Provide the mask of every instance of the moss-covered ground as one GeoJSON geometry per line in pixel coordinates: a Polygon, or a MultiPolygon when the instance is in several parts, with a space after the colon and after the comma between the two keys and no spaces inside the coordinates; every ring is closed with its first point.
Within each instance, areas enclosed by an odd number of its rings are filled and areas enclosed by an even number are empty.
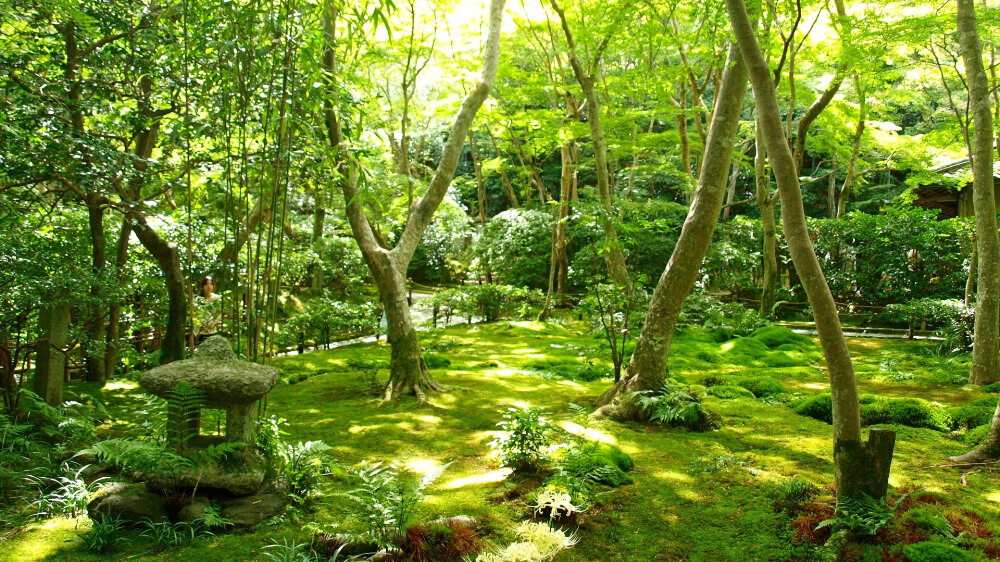
{"type": "MultiPolygon", "coordinates": [[[[708,395],[704,404],[722,417],[722,429],[699,434],[656,425],[622,424],[583,417],[571,404],[590,405],[611,383],[606,379],[587,382],[556,377],[575,361],[609,371],[600,341],[584,334],[582,325],[502,322],[454,328],[422,336],[424,346],[451,363],[431,372],[447,388],[421,405],[412,400],[389,404],[365,391],[363,376],[348,366],[352,358],[388,359],[386,344],[366,344],[275,360],[285,379],[305,379],[295,384],[280,384],[269,396],[268,412],[288,419],[289,440],[324,440],[342,465],[381,461],[421,471],[450,462],[420,508],[420,520],[459,514],[471,515],[486,523],[491,543],[502,544],[513,536],[513,527],[528,514],[524,503],[501,501],[508,473],[491,458],[488,443],[495,437],[501,409],[512,406],[542,407],[559,427],[579,437],[613,443],[635,458],[635,483],[612,491],[577,519],[579,544],[559,555],[558,560],[810,560],[816,547],[794,544],[790,516],[772,510],[771,491],[797,475],[823,488],[833,483],[831,426],[797,414],[778,399],[744,397],[725,400],[708,395]]],[[[36,523],[0,546],[0,560],[164,559],[169,560],[249,560],[259,556],[266,544],[309,540],[304,523],[344,530],[357,524],[347,515],[341,480],[329,480],[309,507],[247,533],[201,539],[189,546],[158,553],[137,546],[103,558],[85,554],[75,540],[77,532],[90,526],[88,520],[53,519],[36,523]]],[[[694,328],[677,336],[673,349],[670,374],[695,384],[738,385],[743,378],[766,376],[777,380],[792,394],[810,395],[828,389],[820,350],[806,338],[715,341],[713,335],[694,328]]],[[[968,359],[935,357],[931,344],[893,340],[850,340],[862,392],[899,398],[916,397],[955,407],[986,395],[980,390],[962,383],[968,371],[968,359]]],[[[1000,524],[1000,476],[988,472],[969,474],[962,484],[962,471],[927,467],[968,449],[957,434],[891,425],[898,432],[891,481],[893,488],[932,490],[951,502],[983,513],[994,527],[1000,524]]],[[[100,391],[126,425],[136,404],[133,383],[121,380],[100,391]]]]}

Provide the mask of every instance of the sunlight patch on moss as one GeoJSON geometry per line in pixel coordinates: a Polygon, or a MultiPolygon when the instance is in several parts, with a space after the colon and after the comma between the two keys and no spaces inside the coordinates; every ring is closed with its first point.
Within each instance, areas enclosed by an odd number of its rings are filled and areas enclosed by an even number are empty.
{"type": "Polygon", "coordinates": [[[506,479],[513,471],[509,468],[503,468],[489,472],[455,479],[449,481],[442,486],[443,489],[456,489],[468,486],[472,486],[500,482],[506,479]]]}
{"type": "Polygon", "coordinates": [[[368,432],[375,431],[387,426],[389,424],[377,424],[373,425],[354,425],[349,428],[348,432],[352,434],[363,434],[368,432]]]}
{"type": "Polygon", "coordinates": [[[138,387],[138,384],[134,381],[122,379],[107,381],[103,388],[104,391],[127,391],[132,390],[138,387]]]}
{"type": "Polygon", "coordinates": [[[617,445],[617,439],[613,436],[604,432],[590,428],[584,427],[576,423],[567,421],[560,421],[555,424],[570,434],[592,441],[602,442],[608,444],[617,445]]]}
{"type": "Polygon", "coordinates": [[[694,481],[692,477],[686,474],[674,471],[661,471],[650,474],[655,478],[681,483],[690,483],[694,481]]]}

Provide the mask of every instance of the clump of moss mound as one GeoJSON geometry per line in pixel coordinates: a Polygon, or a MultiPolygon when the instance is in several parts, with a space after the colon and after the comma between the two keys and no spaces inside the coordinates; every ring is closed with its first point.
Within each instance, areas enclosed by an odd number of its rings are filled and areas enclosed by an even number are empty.
{"type": "Polygon", "coordinates": [[[973,401],[960,407],[956,408],[951,411],[951,415],[954,429],[971,429],[991,422],[997,408],[997,398],[988,396],[973,401]]]}
{"type": "Polygon", "coordinates": [[[588,382],[610,377],[609,369],[596,365],[569,358],[548,358],[544,359],[532,359],[523,365],[524,369],[541,373],[550,377],[577,381],[588,382]]]}
{"type": "Polygon", "coordinates": [[[741,379],[736,383],[741,387],[751,392],[756,398],[767,397],[782,394],[788,392],[780,382],[770,377],[760,376],[741,379]]]}
{"type": "Polygon", "coordinates": [[[740,398],[754,398],[754,394],[749,390],[741,386],[727,385],[718,385],[707,388],[706,393],[710,396],[725,400],[730,400],[740,398]]]}
{"type": "Polygon", "coordinates": [[[903,552],[907,560],[911,562],[976,562],[982,559],[963,549],[940,542],[925,541],[904,546],[903,552]]]}
{"type": "Polygon", "coordinates": [[[441,355],[430,353],[424,353],[424,360],[425,364],[428,369],[440,369],[445,368],[451,365],[450,359],[441,355]]]}
{"type": "MultiPolygon", "coordinates": [[[[941,431],[947,431],[951,424],[951,417],[946,410],[927,401],[913,398],[893,399],[876,397],[868,395],[860,397],[862,425],[872,425],[882,423],[888,423],[917,428],[926,428],[941,431]]],[[[832,399],[830,393],[822,393],[792,402],[790,405],[796,413],[832,424],[832,399]]]]}
{"type": "Polygon", "coordinates": [[[987,438],[990,428],[990,424],[983,424],[968,431],[964,438],[964,442],[970,446],[975,447],[983,443],[987,438]]]}
{"type": "Polygon", "coordinates": [[[770,351],[766,345],[756,339],[749,337],[742,337],[727,342],[721,345],[722,357],[729,363],[741,365],[752,365],[754,361],[766,356],[770,351]]]}
{"type": "Polygon", "coordinates": [[[756,330],[750,334],[750,337],[760,342],[770,349],[777,349],[783,346],[790,346],[794,349],[813,348],[815,345],[812,340],[805,336],[795,333],[788,328],[776,326],[766,326],[756,330]]]}

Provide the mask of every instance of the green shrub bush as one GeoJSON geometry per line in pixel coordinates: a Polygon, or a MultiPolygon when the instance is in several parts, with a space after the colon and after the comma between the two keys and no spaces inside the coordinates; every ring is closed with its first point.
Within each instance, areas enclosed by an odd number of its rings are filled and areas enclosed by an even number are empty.
{"type": "Polygon", "coordinates": [[[724,400],[728,400],[740,398],[753,398],[754,394],[749,390],[741,386],[727,385],[716,385],[708,388],[706,392],[709,395],[724,400]]]}
{"type": "Polygon", "coordinates": [[[960,548],[939,542],[927,541],[906,545],[903,550],[904,555],[909,562],[978,562],[980,558],[967,551],[960,548]]]}
{"type": "Polygon", "coordinates": [[[983,397],[957,408],[951,410],[951,416],[953,423],[953,428],[958,429],[963,428],[968,429],[977,427],[991,422],[997,408],[997,399],[994,397],[983,397]]]}
{"type": "Polygon", "coordinates": [[[816,419],[828,423],[832,423],[832,398],[829,392],[812,396],[792,402],[790,405],[796,413],[816,419]]]}
{"type": "Polygon", "coordinates": [[[784,345],[790,345],[797,349],[804,347],[814,347],[813,343],[808,337],[798,334],[787,328],[778,326],[766,326],[757,329],[749,336],[759,341],[772,350],[784,345]]]}
{"type": "Polygon", "coordinates": [[[501,465],[519,470],[536,468],[547,456],[546,449],[551,441],[551,433],[548,421],[541,415],[541,411],[537,409],[523,409],[511,407],[501,414],[505,420],[496,424],[504,431],[489,444],[497,452],[501,465]]]}
{"type": "Polygon", "coordinates": [[[781,383],[770,377],[762,376],[758,377],[745,378],[738,381],[737,385],[748,390],[756,397],[766,397],[788,392],[781,383]]]}

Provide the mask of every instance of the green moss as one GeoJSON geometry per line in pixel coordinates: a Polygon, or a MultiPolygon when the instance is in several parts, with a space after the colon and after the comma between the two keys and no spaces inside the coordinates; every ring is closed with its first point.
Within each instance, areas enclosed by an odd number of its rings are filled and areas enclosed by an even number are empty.
{"type": "Polygon", "coordinates": [[[868,396],[867,398],[876,398],[873,400],[861,401],[860,407],[861,421],[862,425],[870,425],[892,423],[892,416],[889,409],[889,401],[868,396]]]}
{"type": "Polygon", "coordinates": [[[824,393],[811,396],[800,400],[794,401],[789,404],[796,413],[828,423],[832,423],[832,396],[828,393],[824,393]]]}
{"type": "Polygon", "coordinates": [[[977,447],[985,441],[989,433],[990,428],[990,424],[983,424],[968,431],[964,438],[964,442],[971,447],[977,447]]]}
{"type": "Polygon", "coordinates": [[[769,353],[761,360],[763,364],[768,367],[780,368],[800,366],[804,364],[804,361],[791,357],[786,351],[774,351],[769,353]]]}
{"type": "Polygon", "coordinates": [[[424,353],[424,360],[428,369],[443,369],[451,365],[451,360],[439,354],[429,353],[424,353]]]}
{"type": "Polygon", "coordinates": [[[927,428],[945,432],[951,424],[951,418],[946,410],[931,404],[927,401],[914,398],[889,401],[888,411],[891,422],[898,424],[916,428],[927,428]]]}
{"type": "Polygon", "coordinates": [[[1000,381],[981,387],[983,391],[989,393],[1000,393],[1000,381]]]}
{"type": "Polygon", "coordinates": [[[998,402],[996,397],[987,397],[980,398],[951,411],[951,415],[953,422],[955,428],[973,428],[991,422],[997,409],[998,402]]]}
{"type": "Polygon", "coordinates": [[[753,377],[739,380],[737,383],[740,387],[744,388],[751,392],[754,396],[759,398],[786,393],[787,389],[778,381],[770,377],[753,377]]]}
{"type": "Polygon", "coordinates": [[[925,541],[905,546],[903,550],[904,554],[909,562],[978,562],[980,558],[963,549],[946,544],[938,542],[925,541]]]}
{"type": "Polygon", "coordinates": [[[750,336],[765,345],[772,350],[784,345],[792,345],[799,349],[803,348],[814,347],[815,345],[808,337],[798,334],[787,328],[776,326],[766,326],[753,331],[750,336]]]}
{"type": "Polygon", "coordinates": [[[726,385],[718,385],[707,388],[707,394],[723,400],[728,400],[740,398],[753,398],[754,394],[750,391],[740,386],[726,385]]]}
{"type": "Polygon", "coordinates": [[[742,365],[751,365],[754,360],[759,359],[767,355],[770,350],[765,344],[756,339],[749,337],[741,337],[722,344],[722,356],[729,362],[742,365]]]}

